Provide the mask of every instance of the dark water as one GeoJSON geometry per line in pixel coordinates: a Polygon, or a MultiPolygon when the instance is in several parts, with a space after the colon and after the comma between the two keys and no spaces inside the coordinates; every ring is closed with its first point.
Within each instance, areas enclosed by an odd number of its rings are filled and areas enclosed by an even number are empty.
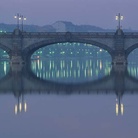
{"type": "Polygon", "coordinates": [[[89,58],[86,59],[82,58],[75,59],[71,58],[57,59],[48,58],[44,60],[33,60],[29,69],[29,67],[14,65],[10,66],[7,62],[1,62],[0,67],[0,138],[18,138],[16,137],[25,138],[46,138],[44,137],[53,138],[102,138],[137,138],[138,136],[138,94],[138,64],[129,64],[128,67],[124,66],[111,66],[109,61],[103,60],[93,60],[89,58]]]}

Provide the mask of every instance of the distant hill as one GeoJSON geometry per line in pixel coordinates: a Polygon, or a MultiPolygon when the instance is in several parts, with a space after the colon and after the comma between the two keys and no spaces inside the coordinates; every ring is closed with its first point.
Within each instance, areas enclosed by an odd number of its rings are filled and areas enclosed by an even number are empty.
{"type": "MultiPolygon", "coordinates": [[[[34,25],[24,25],[24,31],[31,32],[68,32],[66,31],[75,32],[97,32],[110,31],[108,32],[112,31],[116,31],[112,29],[113,30],[109,29],[104,29],[96,26],[90,25],[75,25],[71,22],[63,21],[58,21],[56,22],[51,25],[40,26],[34,25]]],[[[8,24],[0,23],[0,32],[3,31],[9,32],[13,32],[13,30],[18,26],[15,24],[8,24]]],[[[133,31],[131,30],[123,30],[126,31],[133,31]]],[[[21,28],[21,25],[20,26],[21,28]]]]}
{"type": "MultiPolygon", "coordinates": [[[[50,25],[43,26],[31,25],[24,25],[24,31],[31,32],[55,32],[56,30],[50,25]]],[[[17,25],[13,24],[8,24],[0,23],[0,31],[13,32],[14,29],[17,28],[17,25]]]]}

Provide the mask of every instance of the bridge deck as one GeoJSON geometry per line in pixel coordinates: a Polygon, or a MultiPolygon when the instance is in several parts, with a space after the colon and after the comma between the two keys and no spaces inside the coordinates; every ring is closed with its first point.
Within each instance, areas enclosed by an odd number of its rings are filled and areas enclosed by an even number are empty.
{"type": "MultiPolygon", "coordinates": [[[[113,37],[115,34],[115,32],[24,32],[20,34],[21,36],[25,38],[26,37],[33,37],[37,36],[41,37],[46,36],[54,36],[52,37],[59,36],[64,36],[68,34],[68,35],[72,35],[84,37],[86,36],[89,37],[113,37]]],[[[138,37],[138,32],[124,32],[124,37],[128,37],[126,38],[130,37],[132,38],[134,37],[138,37]]],[[[0,38],[6,37],[7,38],[13,36],[14,33],[10,32],[2,32],[4,33],[0,33],[0,38]]]]}

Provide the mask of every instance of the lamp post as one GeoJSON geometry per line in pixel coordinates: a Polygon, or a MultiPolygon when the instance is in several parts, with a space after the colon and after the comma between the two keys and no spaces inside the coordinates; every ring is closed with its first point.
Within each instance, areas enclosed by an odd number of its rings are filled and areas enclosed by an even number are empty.
{"type": "Polygon", "coordinates": [[[16,20],[17,18],[17,29],[19,29],[19,20],[20,16],[18,12],[14,17],[16,20]]]}
{"type": "Polygon", "coordinates": [[[119,12],[117,16],[116,14],[116,20],[118,20],[118,29],[121,29],[121,22],[120,24],[121,20],[123,20],[124,17],[123,17],[119,12]]]}
{"type": "Polygon", "coordinates": [[[21,27],[23,33],[23,21],[27,20],[27,18],[22,15],[20,15],[19,20],[21,20],[22,29],[21,27]]]}

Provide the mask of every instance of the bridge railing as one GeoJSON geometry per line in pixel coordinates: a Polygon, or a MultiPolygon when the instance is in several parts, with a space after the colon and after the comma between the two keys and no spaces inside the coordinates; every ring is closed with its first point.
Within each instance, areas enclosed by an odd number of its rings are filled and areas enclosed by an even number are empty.
{"type": "Polygon", "coordinates": [[[138,32],[128,32],[124,33],[125,35],[125,37],[130,38],[138,38],[138,32]]]}
{"type": "Polygon", "coordinates": [[[4,37],[8,38],[12,36],[13,33],[11,32],[1,32],[0,35],[0,37],[4,38],[4,37]]]}
{"type": "Polygon", "coordinates": [[[105,32],[26,32],[22,33],[22,36],[25,37],[40,37],[38,38],[47,36],[50,37],[66,36],[64,37],[68,36],[76,36],[85,38],[86,36],[86,38],[91,37],[101,37],[106,38],[104,37],[109,37],[109,38],[114,36],[115,33],[113,32],[107,32],[109,33],[105,32]]]}
{"type": "MultiPolygon", "coordinates": [[[[50,36],[50,37],[63,36],[69,35],[73,36],[86,37],[113,37],[115,34],[115,32],[21,32],[20,36],[25,37],[35,37],[35,36],[39,37],[37,36],[41,37],[50,36]]],[[[124,32],[124,36],[127,37],[135,38],[138,37],[138,32],[124,32]]],[[[0,32],[0,37],[3,38],[5,37],[8,38],[12,37],[14,34],[13,32],[2,32],[1,34],[0,32]]]]}

